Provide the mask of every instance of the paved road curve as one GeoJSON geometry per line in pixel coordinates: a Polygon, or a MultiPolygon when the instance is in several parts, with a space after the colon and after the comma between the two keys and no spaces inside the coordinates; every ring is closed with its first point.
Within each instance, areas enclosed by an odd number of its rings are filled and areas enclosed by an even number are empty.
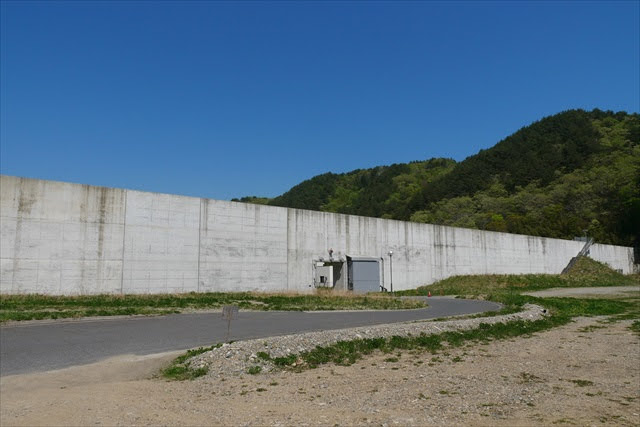
{"type": "MultiPolygon", "coordinates": [[[[35,322],[0,327],[0,376],[43,371],[96,362],[105,358],[127,354],[143,355],[210,345],[225,340],[227,326],[220,313],[199,313],[149,317],[109,318],[79,320],[75,321],[35,322]]],[[[407,321],[465,314],[470,314],[499,309],[499,305],[491,302],[444,298],[429,298],[429,308],[416,310],[329,312],[240,312],[237,319],[233,320],[230,339],[235,340],[258,338],[303,332],[407,321]]]]}

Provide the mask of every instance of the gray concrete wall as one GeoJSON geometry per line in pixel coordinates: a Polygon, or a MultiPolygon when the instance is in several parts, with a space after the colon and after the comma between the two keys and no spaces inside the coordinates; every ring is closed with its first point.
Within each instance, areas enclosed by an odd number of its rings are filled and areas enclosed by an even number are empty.
{"type": "Polygon", "coordinates": [[[199,239],[200,219],[200,200],[194,198],[126,190],[125,227],[123,242],[123,270],[122,293],[160,293],[189,292],[198,290],[199,239]]]}
{"type": "Polygon", "coordinates": [[[124,190],[0,176],[0,293],[38,293],[49,294],[116,293],[121,291],[123,260],[123,238],[125,226],[125,194],[124,190]]]}
{"type": "MultiPolygon", "coordinates": [[[[349,256],[382,258],[385,287],[390,284],[389,250],[393,250],[393,282],[395,290],[414,288],[454,275],[483,274],[559,273],[583,246],[579,242],[328,213],[81,185],[4,176],[0,176],[0,293],[88,294],[229,291],[309,291],[313,280],[313,260],[328,258],[328,249],[332,247],[334,260],[349,256]]],[[[633,270],[632,248],[596,244],[590,249],[592,257],[626,273],[633,270]]]]}
{"type": "Polygon", "coordinates": [[[199,269],[200,285],[198,291],[216,291],[287,290],[287,213],[286,209],[250,204],[204,199],[200,199],[201,213],[199,269]]]}

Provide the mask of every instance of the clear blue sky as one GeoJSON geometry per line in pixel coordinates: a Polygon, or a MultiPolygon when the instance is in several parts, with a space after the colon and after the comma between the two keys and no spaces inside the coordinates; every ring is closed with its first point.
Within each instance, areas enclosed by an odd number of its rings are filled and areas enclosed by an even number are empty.
{"type": "Polygon", "coordinates": [[[328,171],[337,172],[434,157],[466,158],[538,119],[570,108],[639,111],[639,11],[639,1],[605,2],[262,2],[78,1],[1,2],[1,121],[0,170],[4,174],[224,199],[249,195],[277,196],[303,180],[328,171]]]}

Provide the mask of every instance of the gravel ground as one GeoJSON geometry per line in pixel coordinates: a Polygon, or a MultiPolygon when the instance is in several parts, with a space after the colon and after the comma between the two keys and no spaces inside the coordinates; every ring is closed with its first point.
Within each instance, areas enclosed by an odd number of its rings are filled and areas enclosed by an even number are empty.
{"type": "Polygon", "coordinates": [[[208,376],[220,377],[247,372],[249,367],[260,366],[263,371],[268,372],[276,369],[272,363],[261,359],[256,354],[263,351],[273,358],[286,356],[292,354],[297,354],[340,341],[366,338],[400,336],[418,336],[422,334],[426,335],[448,331],[471,329],[475,328],[481,323],[491,324],[521,319],[534,321],[545,315],[542,308],[536,305],[526,304],[522,312],[507,315],[443,321],[439,322],[429,321],[418,321],[407,323],[399,323],[316,332],[282,336],[265,339],[248,340],[224,345],[191,359],[191,366],[195,368],[209,367],[208,376]]]}
{"type": "MultiPolygon", "coordinates": [[[[573,323],[528,337],[477,344],[443,351],[436,355],[427,352],[405,351],[392,354],[375,353],[350,366],[327,365],[299,373],[280,371],[250,375],[242,373],[239,365],[223,376],[215,372],[193,381],[171,382],[148,376],[170,357],[159,359],[116,360],[53,372],[0,378],[0,425],[249,425],[264,426],[299,425],[527,425],[640,425],[640,337],[629,330],[630,321],[610,323],[601,317],[575,319],[573,323]]],[[[443,327],[447,322],[421,322],[395,326],[407,328],[443,327]]],[[[228,357],[221,351],[218,358],[242,361],[252,344],[228,357]]],[[[487,319],[460,319],[453,321],[457,328],[469,320],[486,322],[487,319]]],[[[527,315],[540,316],[534,307],[530,307],[527,315]]],[[[364,331],[347,330],[331,334],[350,334],[364,331]]]]}

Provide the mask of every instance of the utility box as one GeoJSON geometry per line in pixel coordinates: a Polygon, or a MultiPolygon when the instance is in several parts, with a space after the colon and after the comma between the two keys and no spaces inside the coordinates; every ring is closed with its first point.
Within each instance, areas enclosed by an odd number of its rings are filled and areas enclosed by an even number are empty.
{"type": "Polygon", "coordinates": [[[322,266],[317,266],[316,268],[315,287],[334,287],[333,276],[333,266],[329,265],[324,265],[322,266]]]}
{"type": "Polygon", "coordinates": [[[348,273],[348,289],[357,293],[378,292],[381,290],[381,272],[380,259],[376,258],[361,258],[347,257],[348,273]]]}

